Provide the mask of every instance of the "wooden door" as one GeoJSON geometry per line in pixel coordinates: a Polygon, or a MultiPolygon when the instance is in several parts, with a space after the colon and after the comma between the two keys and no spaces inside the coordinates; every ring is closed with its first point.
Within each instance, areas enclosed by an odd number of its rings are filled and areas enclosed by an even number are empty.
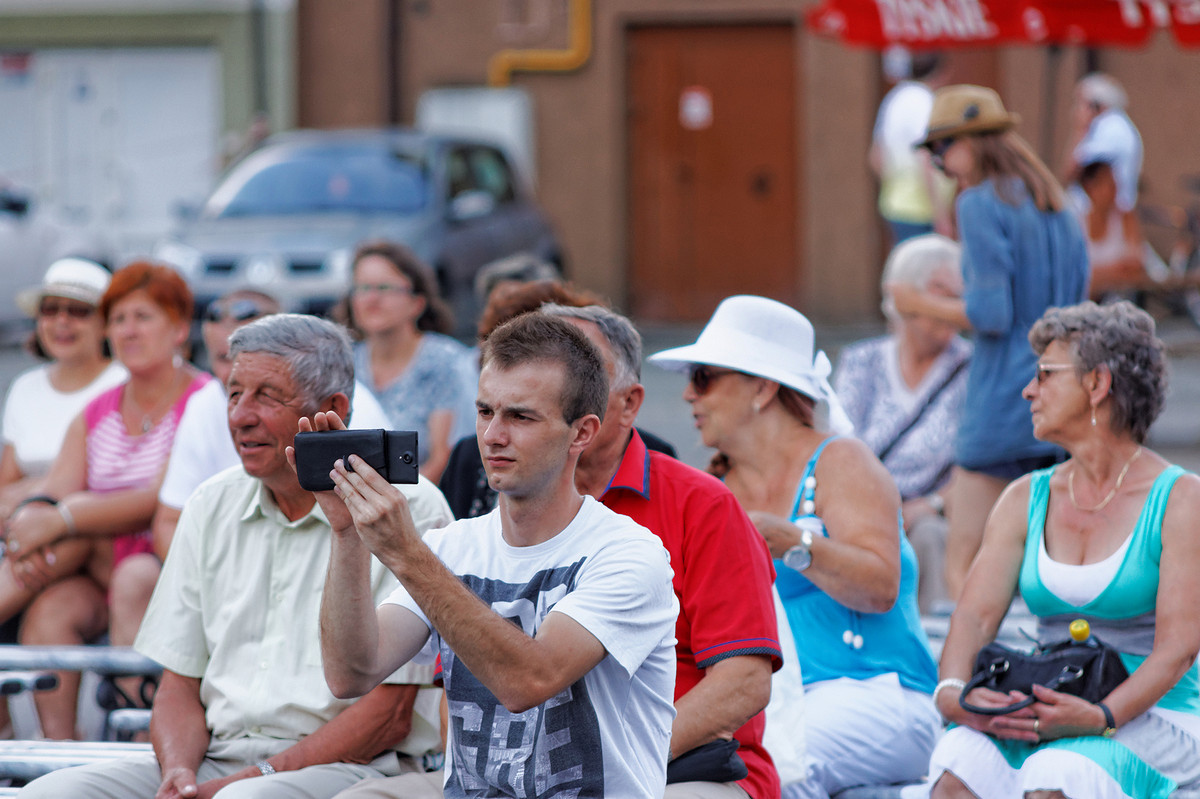
{"type": "Polygon", "coordinates": [[[630,297],[632,313],[643,320],[705,320],[722,297],[740,293],[762,294],[797,305],[799,298],[797,179],[795,31],[790,25],[631,28],[627,36],[628,86],[630,297]]]}

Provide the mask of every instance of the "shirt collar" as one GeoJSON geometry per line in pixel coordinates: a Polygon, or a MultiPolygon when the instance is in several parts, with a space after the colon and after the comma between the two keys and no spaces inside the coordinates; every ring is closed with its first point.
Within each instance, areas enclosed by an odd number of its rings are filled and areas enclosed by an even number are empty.
{"type": "Polygon", "coordinates": [[[635,428],[620,463],[604,494],[614,489],[624,489],[634,491],[647,500],[649,499],[650,476],[649,463],[649,450],[635,428]]]}
{"type": "Polygon", "coordinates": [[[299,519],[292,521],[286,518],[264,485],[260,480],[256,480],[256,488],[251,494],[246,505],[240,517],[242,521],[249,521],[257,517],[277,522],[284,529],[294,528],[299,529],[315,522],[329,527],[328,522],[319,503],[314,504],[313,508],[299,519]]]}

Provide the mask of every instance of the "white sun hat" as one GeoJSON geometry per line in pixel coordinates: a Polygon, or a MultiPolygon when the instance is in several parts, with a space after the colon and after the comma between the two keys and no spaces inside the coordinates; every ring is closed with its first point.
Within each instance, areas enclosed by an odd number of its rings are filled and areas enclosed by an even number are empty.
{"type": "Polygon", "coordinates": [[[853,426],[828,380],[833,367],[823,351],[814,351],[814,328],[804,315],[787,305],[764,297],[738,294],[722,301],[694,344],[666,350],[650,356],[649,361],[668,370],[686,372],[693,364],[704,364],[731,369],[775,381],[811,398],[817,403],[817,428],[825,431],[845,435],[853,432],[853,426]]]}
{"type": "Polygon", "coordinates": [[[49,266],[40,285],[23,290],[16,298],[17,306],[30,317],[36,317],[42,299],[47,296],[62,297],[79,301],[97,307],[111,280],[111,273],[98,263],[78,257],[68,257],[57,260],[49,266]]]}

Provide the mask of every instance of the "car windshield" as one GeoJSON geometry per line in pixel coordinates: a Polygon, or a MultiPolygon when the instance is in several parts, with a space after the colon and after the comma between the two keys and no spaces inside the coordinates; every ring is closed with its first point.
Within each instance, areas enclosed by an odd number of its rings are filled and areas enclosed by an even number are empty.
{"type": "Polygon", "coordinates": [[[360,145],[338,145],[306,148],[269,147],[251,155],[233,169],[205,204],[202,215],[209,218],[289,215],[336,212],[413,214],[424,208],[428,200],[428,182],[421,158],[385,148],[360,145]]]}

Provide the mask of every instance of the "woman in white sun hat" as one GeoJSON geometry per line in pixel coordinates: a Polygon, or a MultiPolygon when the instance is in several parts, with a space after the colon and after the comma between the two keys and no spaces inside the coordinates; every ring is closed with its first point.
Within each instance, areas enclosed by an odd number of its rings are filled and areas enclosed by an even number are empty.
{"type": "Polygon", "coordinates": [[[3,449],[0,462],[0,520],[6,519],[15,503],[38,492],[38,480],[47,472],[63,442],[68,425],[91,399],[128,378],[125,368],[108,358],[103,321],[96,308],[112,277],[103,266],[80,258],[64,258],[50,265],[41,284],[19,293],[17,300],[22,311],[37,321],[28,345],[30,351],[45,362],[22,373],[11,383],[3,409],[3,449]]]}
{"type": "Polygon", "coordinates": [[[917,558],[901,532],[899,494],[887,470],[864,444],[851,436],[850,423],[828,381],[831,365],[823,352],[815,351],[812,326],[802,314],[776,301],[757,296],[733,296],[722,301],[695,344],[660,352],[649,359],[661,367],[690,373],[684,394],[704,443],[722,453],[727,467],[723,479],[750,515],[775,557],[776,583],[795,642],[804,682],[804,734],[808,748],[807,778],[784,787],[784,797],[826,797],[856,785],[903,782],[920,777],[942,724],[929,696],[936,682],[936,667],[917,613],[917,558]]]}

